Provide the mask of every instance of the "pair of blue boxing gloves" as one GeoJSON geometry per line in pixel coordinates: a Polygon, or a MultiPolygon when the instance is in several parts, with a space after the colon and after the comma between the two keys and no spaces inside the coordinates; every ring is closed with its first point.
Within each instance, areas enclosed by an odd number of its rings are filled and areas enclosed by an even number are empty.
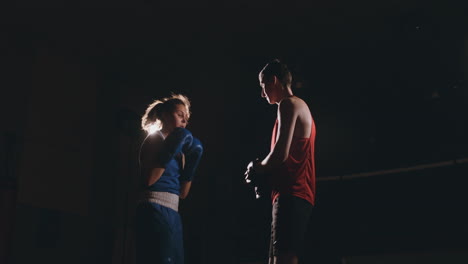
{"type": "Polygon", "coordinates": [[[179,178],[180,181],[192,181],[195,174],[195,171],[201,159],[203,152],[203,147],[199,139],[195,138],[190,131],[184,128],[177,127],[167,137],[164,141],[163,146],[158,156],[158,163],[167,169],[167,165],[177,154],[182,153],[185,155],[185,165],[183,169],[179,178]]]}

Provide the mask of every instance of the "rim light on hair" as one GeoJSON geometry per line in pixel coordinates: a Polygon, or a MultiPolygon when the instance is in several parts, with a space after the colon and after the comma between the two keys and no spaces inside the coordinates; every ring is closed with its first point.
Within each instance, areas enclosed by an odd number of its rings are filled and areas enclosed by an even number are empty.
{"type": "Polygon", "coordinates": [[[171,96],[158,100],[156,100],[147,107],[145,113],[142,117],[141,122],[142,129],[146,131],[148,134],[152,134],[162,129],[162,125],[161,118],[162,113],[168,111],[170,109],[165,109],[164,105],[170,102],[173,106],[175,99],[176,103],[182,103],[187,109],[187,118],[189,118],[191,113],[190,112],[190,102],[188,98],[184,95],[180,94],[172,94],[171,96]]]}
{"type": "Polygon", "coordinates": [[[160,130],[161,128],[155,124],[153,124],[149,127],[148,134],[152,134],[160,130]]]}

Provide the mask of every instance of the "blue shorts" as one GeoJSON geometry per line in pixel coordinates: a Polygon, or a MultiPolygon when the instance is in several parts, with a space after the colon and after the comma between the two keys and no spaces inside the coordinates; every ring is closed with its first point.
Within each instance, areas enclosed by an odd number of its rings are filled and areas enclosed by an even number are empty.
{"type": "Polygon", "coordinates": [[[179,213],[171,209],[155,203],[144,202],[137,205],[135,226],[136,232],[136,264],[159,263],[164,264],[168,263],[175,264],[184,264],[184,258],[182,225],[179,213]]]}

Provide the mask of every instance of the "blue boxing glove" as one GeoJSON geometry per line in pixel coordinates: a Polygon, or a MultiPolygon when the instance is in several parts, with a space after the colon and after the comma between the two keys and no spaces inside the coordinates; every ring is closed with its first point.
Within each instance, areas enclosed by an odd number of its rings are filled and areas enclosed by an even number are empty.
{"type": "Polygon", "coordinates": [[[203,152],[203,147],[201,143],[197,138],[193,137],[192,144],[185,150],[183,152],[185,155],[185,164],[184,168],[180,177],[180,181],[192,181],[195,173],[196,168],[197,168],[202,156],[203,152]]]}
{"type": "Polygon", "coordinates": [[[170,161],[175,157],[175,155],[181,152],[186,153],[191,147],[194,139],[191,132],[187,129],[178,127],[173,130],[167,137],[164,141],[163,145],[161,149],[158,154],[157,163],[161,166],[165,168],[170,161]]]}

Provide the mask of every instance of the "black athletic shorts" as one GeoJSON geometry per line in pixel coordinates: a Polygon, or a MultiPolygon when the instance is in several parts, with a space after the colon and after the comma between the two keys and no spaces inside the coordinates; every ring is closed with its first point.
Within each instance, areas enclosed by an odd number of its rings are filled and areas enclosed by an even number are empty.
{"type": "Polygon", "coordinates": [[[303,199],[295,196],[288,195],[284,195],[277,198],[274,203],[272,209],[271,239],[270,242],[270,257],[278,256],[279,252],[286,251],[293,251],[297,256],[302,249],[306,231],[311,215],[313,207],[310,203],[303,199]]]}

